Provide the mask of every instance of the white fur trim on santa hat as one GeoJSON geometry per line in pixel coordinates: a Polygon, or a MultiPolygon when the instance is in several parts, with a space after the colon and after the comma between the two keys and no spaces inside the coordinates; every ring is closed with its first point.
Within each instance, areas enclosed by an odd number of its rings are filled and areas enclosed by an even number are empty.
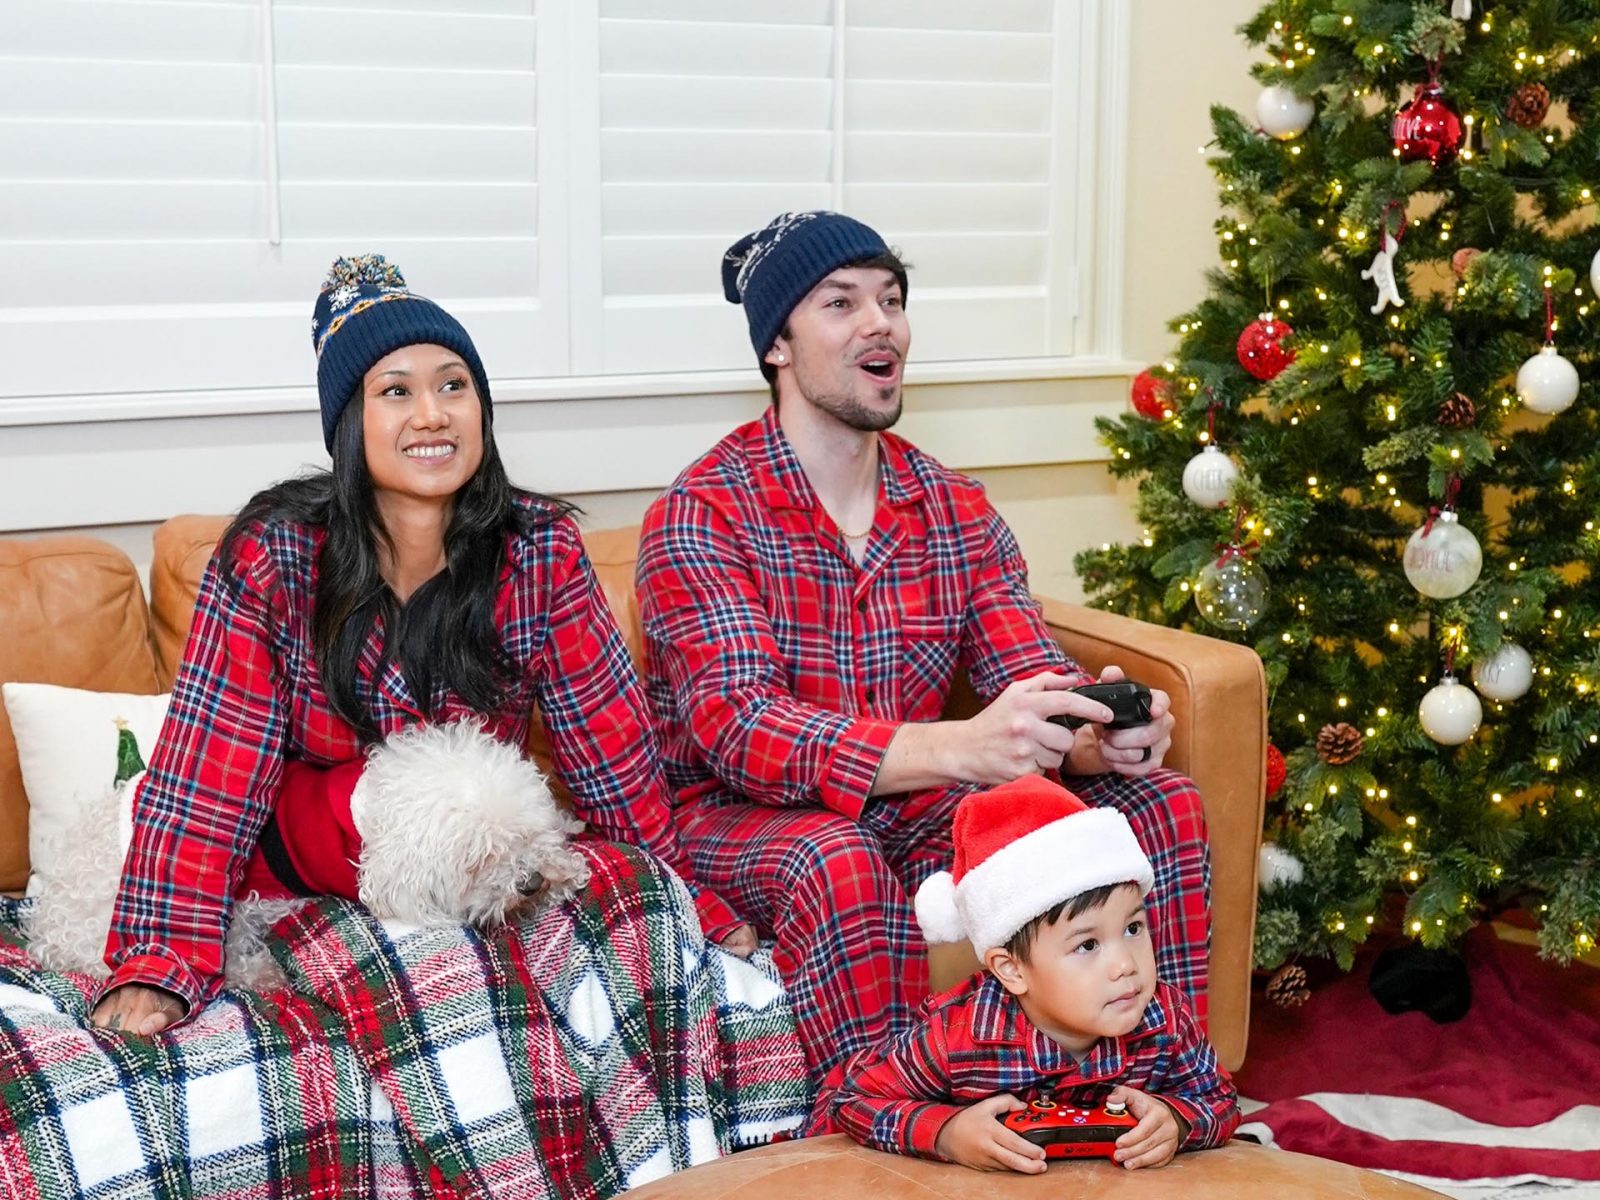
{"type": "Polygon", "coordinates": [[[1090,808],[1052,822],[1000,848],[965,873],[954,889],[954,904],[966,934],[980,958],[989,948],[1003,946],[1019,929],[1060,902],[1098,887],[1132,881],[1147,895],[1153,884],[1153,870],[1124,816],[1113,808],[1090,808]]]}
{"type": "Polygon", "coordinates": [[[964,940],[967,935],[955,902],[955,889],[952,874],[947,871],[940,871],[930,876],[920,885],[914,899],[915,914],[926,940],[931,944],[953,943],[964,940]]]}

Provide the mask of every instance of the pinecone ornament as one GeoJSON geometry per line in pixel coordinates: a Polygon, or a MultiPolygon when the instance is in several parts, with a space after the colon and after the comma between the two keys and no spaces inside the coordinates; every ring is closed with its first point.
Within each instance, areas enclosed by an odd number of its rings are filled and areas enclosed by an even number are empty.
{"type": "Polygon", "coordinates": [[[1288,964],[1279,969],[1267,983],[1266,992],[1267,998],[1280,1007],[1290,1008],[1302,1006],[1311,996],[1307,974],[1303,967],[1296,964],[1288,964]]]}
{"type": "Polygon", "coordinates": [[[1350,763],[1361,754],[1364,744],[1362,734],[1349,723],[1326,724],[1319,732],[1316,741],[1316,748],[1319,758],[1330,765],[1341,766],[1350,763]]]}
{"type": "Polygon", "coordinates": [[[1528,82],[1515,90],[1507,102],[1506,115],[1509,120],[1522,127],[1530,129],[1538,127],[1544,120],[1550,106],[1550,94],[1545,86],[1537,82],[1528,82]]]}
{"type": "Polygon", "coordinates": [[[1441,404],[1436,417],[1436,422],[1439,426],[1447,428],[1464,428],[1472,425],[1476,417],[1476,410],[1473,401],[1463,393],[1457,392],[1441,404]]]}

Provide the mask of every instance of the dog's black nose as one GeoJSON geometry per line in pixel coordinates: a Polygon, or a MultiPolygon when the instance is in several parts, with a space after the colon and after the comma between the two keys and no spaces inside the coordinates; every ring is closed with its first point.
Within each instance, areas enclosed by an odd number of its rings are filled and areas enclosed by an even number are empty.
{"type": "Polygon", "coordinates": [[[525,896],[534,896],[543,890],[546,881],[543,875],[537,871],[532,871],[518,885],[518,893],[525,896]]]}

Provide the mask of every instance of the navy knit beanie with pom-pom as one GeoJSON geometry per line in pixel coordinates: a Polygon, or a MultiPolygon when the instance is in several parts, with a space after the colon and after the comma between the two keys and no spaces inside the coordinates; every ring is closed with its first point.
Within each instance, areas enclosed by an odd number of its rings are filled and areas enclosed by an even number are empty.
{"type": "Polygon", "coordinates": [[[491,395],[486,374],[471,337],[456,319],[432,301],[410,292],[399,269],[378,254],[335,259],[315,303],[311,332],[318,359],[317,379],[325,446],[332,451],[334,433],[343,412],[367,371],[381,358],[407,345],[436,344],[459,353],[472,375],[488,418],[492,419],[491,395]]]}

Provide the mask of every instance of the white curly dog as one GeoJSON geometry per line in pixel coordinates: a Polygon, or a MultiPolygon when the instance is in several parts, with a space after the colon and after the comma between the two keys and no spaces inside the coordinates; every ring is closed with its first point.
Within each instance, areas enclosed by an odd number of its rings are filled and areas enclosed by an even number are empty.
{"type": "MultiPolygon", "coordinates": [[[[363,842],[357,872],[360,901],[379,919],[417,926],[465,924],[484,929],[527,918],[541,906],[569,899],[589,881],[588,864],[568,843],[584,826],[559,806],[540,770],[516,748],[491,738],[476,722],[414,727],[373,748],[351,800],[353,822],[363,842]]],[[[102,958],[131,823],[138,778],[85,804],[77,821],[66,824],[48,851],[57,879],[41,879],[26,921],[30,951],[45,968],[107,976],[102,958]]],[[[235,902],[225,952],[226,976],[231,986],[260,989],[286,982],[263,944],[266,930],[305,901],[249,898],[235,902]]]]}

